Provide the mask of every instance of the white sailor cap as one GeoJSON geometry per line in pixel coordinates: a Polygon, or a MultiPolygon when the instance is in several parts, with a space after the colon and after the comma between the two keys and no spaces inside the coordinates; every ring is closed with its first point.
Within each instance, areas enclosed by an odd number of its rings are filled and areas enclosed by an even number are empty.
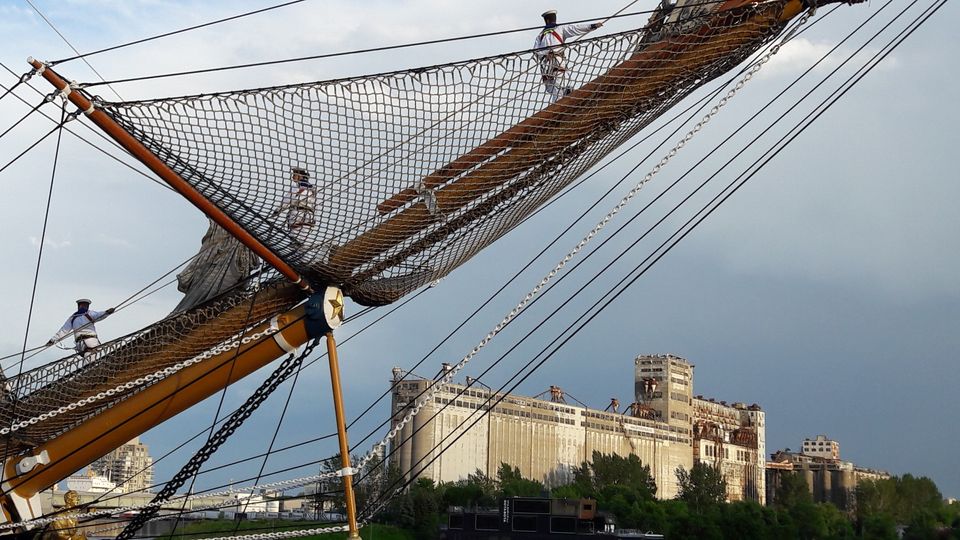
{"type": "Polygon", "coordinates": [[[545,11],[541,16],[544,18],[551,15],[555,16],[557,15],[557,11],[555,10],[547,10],[549,11],[545,11]]]}
{"type": "Polygon", "coordinates": [[[92,304],[92,301],[89,299],[85,298],[81,298],[75,301],[77,302],[75,303],[80,304],[84,303],[88,304],[92,304]]]}

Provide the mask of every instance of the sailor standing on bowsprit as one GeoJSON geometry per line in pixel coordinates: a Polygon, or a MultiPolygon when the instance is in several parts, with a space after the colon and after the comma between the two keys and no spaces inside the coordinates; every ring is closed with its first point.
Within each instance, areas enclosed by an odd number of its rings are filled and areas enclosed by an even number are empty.
{"type": "Polygon", "coordinates": [[[570,93],[573,89],[567,85],[567,67],[565,62],[563,46],[569,38],[582,35],[601,27],[603,23],[557,25],[557,11],[552,10],[542,13],[545,25],[535,41],[534,48],[538,57],[542,80],[546,91],[551,97],[551,103],[570,93]]]}
{"type": "Polygon", "coordinates": [[[70,316],[58,332],[46,343],[49,347],[70,333],[74,333],[75,347],[78,354],[84,355],[91,354],[100,344],[94,322],[103,319],[114,312],[114,307],[101,312],[88,309],[92,301],[85,298],[77,299],[77,311],[70,316]]]}

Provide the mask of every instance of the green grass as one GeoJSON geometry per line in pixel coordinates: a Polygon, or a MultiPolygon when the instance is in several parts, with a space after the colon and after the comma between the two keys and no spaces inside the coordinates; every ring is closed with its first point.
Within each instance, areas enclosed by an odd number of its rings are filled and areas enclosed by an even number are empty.
{"type": "MultiPolygon", "coordinates": [[[[203,520],[189,523],[184,526],[180,526],[173,536],[176,540],[180,539],[189,540],[231,535],[237,524],[231,520],[203,520]]],[[[305,521],[267,520],[241,521],[238,531],[250,530],[259,533],[329,526],[325,524],[305,521]]],[[[361,537],[365,540],[416,540],[411,532],[388,525],[372,524],[361,529],[361,537]]],[[[320,535],[303,538],[330,540],[341,540],[347,538],[347,532],[320,535]]]]}

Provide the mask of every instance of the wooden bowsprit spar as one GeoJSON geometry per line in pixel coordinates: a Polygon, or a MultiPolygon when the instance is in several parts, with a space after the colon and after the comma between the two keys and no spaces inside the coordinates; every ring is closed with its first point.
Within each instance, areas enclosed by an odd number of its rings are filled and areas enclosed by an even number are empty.
{"type": "MultiPolygon", "coordinates": [[[[89,408],[56,429],[46,416],[21,441],[22,454],[3,463],[2,521],[24,520],[40,515],[34,494],[139,433],[185,409],[236,379],[216,367],[233,357],[243,362],[247,374],[311,339],[327,338],[351,537],[357,537],[356,517],[332,321],[344,303],[336,284],[356,300],[387,304],[430,280],[440,278],[499,237],[576,177],[703,83],[736,66],[771,39],[808,6],[801,0],[728,0],[710,8],[695,0],[679,0],[672,14],[658,13],[646,28],[567,45],[566,52],[584,62],[583,79],[562,98],[546,106],[538,75],[529,73],[538,53],[522,52],[449,65],[342,80],[133,102],[97,102],[38,61],[31,65],[96,124],[196,206],[300,288],[323,290],[298,309],[279,302],[275,313],[265,308],[257,314],[287,320],[287,329],[278,332],[277,323],[260,324],[235,351],[223,351],[92,413],[89,408]],[[290,203],[291,179],[296,192],[313,189],[315,220],[298,220],[305,201],[290,203]],[[308,313],[322,312],[323,328],[311,331],[308,313]],[[303,181],[307,168],[317,176],[317,186],[303,181]],[[156,402],[163,415],[145,408],[156,402]]],[[[59,398],[65,418],[80,398],[120,383],[160,356],[148,347],[99,386],[92,384],[67,398],[53,385],[36,387],[20,400],[34,408],[59,398]]],[[[94,379],[106,365],[106,354],[99,365],[69,373],[70,382],[94,379]]],[[[193,352],[211,338],[193,328],[183,338],[193,352]]],[[[25,420],[9,413],[11,424],[25,420]]],[[[137,348],[126,342],[119,352],[137,348]]]]}
{"type": "MultiPolygon", "coordinates": [[[[334,250],[330,264],[350,273],[389,252],[389,259],[380,261],[351,278],[361,280],[423,248],[422,243],[395,253],[389,251],[450,215],[485,197],[502,193],[501,199],[513,196],[522,186],[504,189],[512,184],[534,183],[543,180],[536,170],[548,163],[550,158],[579,143],[586,149],[590,141],[613,131],[624,121],[656,106],[679,87],[699,86],[743,61],[747,46],[756,41],[756,31],[747,28],[765,27],[775,31],[807,8],[801,0],[759,3],[742,0],[730,0],[722,3],[696,31],[668,37],[643,48],[617,66],[527,119],[423,178],[421,186],[404,190],[381,202],[376,209],[382,214],[394,213],[385,221],[334,250]],[[433,201],[420,200],[425,190],[431,194],[433,201]]],[[[456,230],[452,228],[431,238],[426,242],[436,242],[456,230]]]]}
{"type": "MultiPolygon", "coordinates": [[[[337,353],[333,330],[342,325],[344,300],[339,288],[328,286],[312,296],[306,304],[248,333],[254,335],[268,334],[237,350],[220,354],[204,363],[191,366],[187,377],[181,376],[165,379],[117,407],[112,408],[38,448],[32,449],[30,456],[9,458],[3,465],[3,496],[0,500],[0,522],[34,519],[41,515],[37,493],[131,439],[130,433],[137,435],[168,419],[284,354],[289,353],[310,339],[325,337],[326,341],[342,468],[350,538],[359,538],[351,468],[337,353]],[[238,369],[236,361],[224,362],[222,357],[237,359],[246,353],[247,357],[238,369]],[[151,414],[142,415],[144,403],[150,403],[151,414]]],[[[312,292],[311,286],[291,267],[271,250],[204,197],[153,153],[94,104],[84,91],[74,88],[51,68],[32,58],[28,62],[49,82],[112,138],[203,212],[301,289],[312,292]]]]}

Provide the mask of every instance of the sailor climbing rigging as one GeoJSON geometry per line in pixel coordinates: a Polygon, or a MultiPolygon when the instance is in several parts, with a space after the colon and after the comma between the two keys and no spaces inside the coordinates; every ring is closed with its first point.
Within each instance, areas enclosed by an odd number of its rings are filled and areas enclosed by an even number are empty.
{"type": "Polygon", "coordinates": [[[569,38],[579,36],[601,27],[603,23],[557,25],[557,11],[551,10],[542,14],[545,25],[537,37],[534,44],[535,52],[538,58],[542,81],[546,92],[550,95],[552,103],[573,91],[567,80],[567,68],[562,47],[569,38]]]}
{"type": "Polygon", "coordinates": [[[330,251],[330,245],[322,241],[318,236],[316,217],[317,207],[317,188],[310,180],[310,173],[302,167],[291,167],[291,173],[290,180],[292,185],[284,196],[280,206],[273,215],[285,214],[285,218],[288,235],[292,240],[293,247],[297,250],[300,261],[305,264],[310,264],[318,262],[324,263],[329,259],[330,251]]]}
{"type": "Polygon", "coordinates": [[[77,299],[77,311],[70,316],[58,332],[48,340],[47,345],[52,345],[72,332],[75,340],[75,349],[78,354],[85,355],[92,353],[100,344],[94,322],[103,319],[114,312],[114,307],[101,312],[88,309],[92,302],[86,298],[77,299]]]}
{"type": "Polygon", "coordinates": [[[306,169],[299,167],[292,167],[290,180],[292,185],[284,197],[280,208],[276,213],[286,212],[286,224],[290,235],[297,244],[297,247],[309,247],[314,241],[313,235],[316,222],[317,193],[316,188],[310,181],[310,174],[306,169]]]}

